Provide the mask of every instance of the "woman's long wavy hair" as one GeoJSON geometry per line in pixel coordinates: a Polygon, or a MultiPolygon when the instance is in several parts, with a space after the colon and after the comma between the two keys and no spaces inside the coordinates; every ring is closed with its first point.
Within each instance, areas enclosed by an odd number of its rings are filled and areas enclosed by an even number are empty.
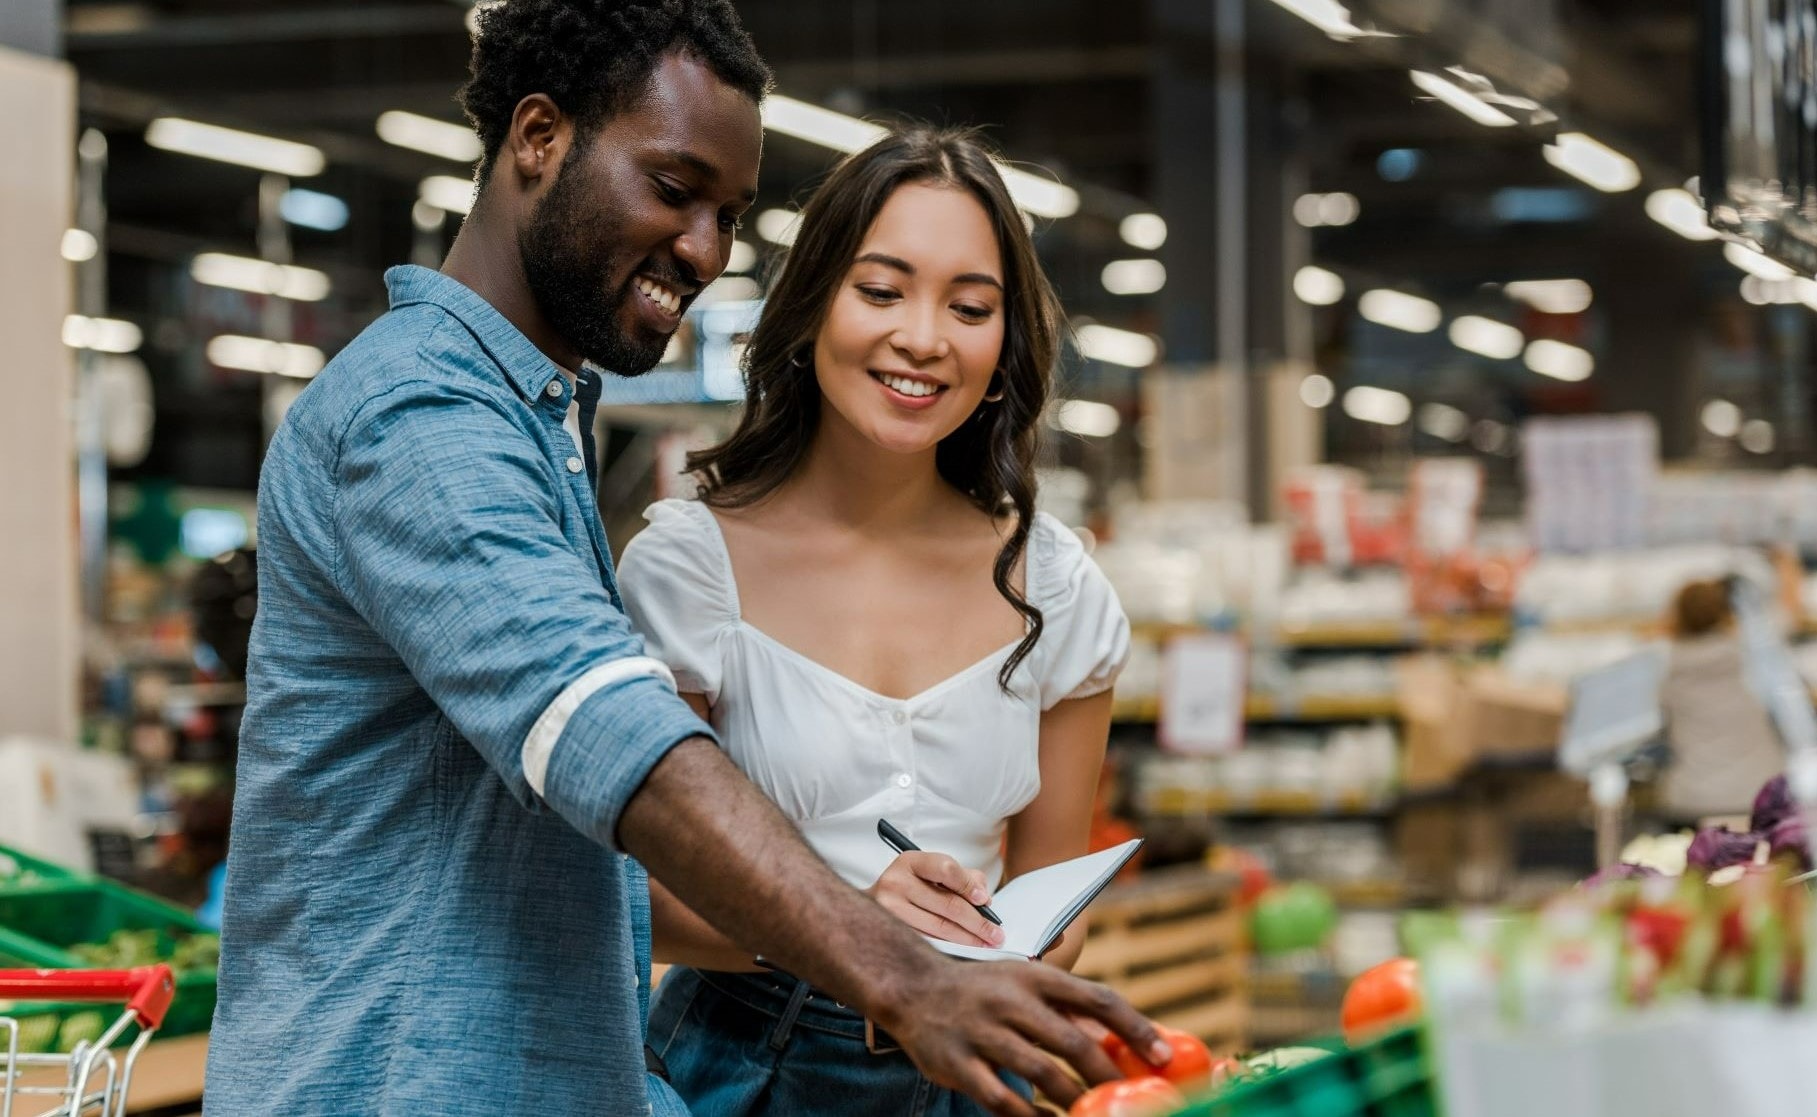
{"type": "Polygon", "coordinates": [[[991,517],[1013,515],[1011,531],[993,563],[993,584],[1025,621],[1026,633],[999,672],[999,684],[1007,691],[1014,671],[1033,649],[1043,630],[1043,615],[1010,580],[1026,547],[1034,514],[1037,423],[1049,396],[1062,319],[1058,301],[1040,265],[1029,232],[984,142],[970,129],[915,127],[895,132],[841,161],[815,193],[801,215],[797,238],[771,290],[745,355],[746,406],[737,428],[724,442],[688,457],[688,469],[700,476],[702,500],[714,507],[745,507],[763,500],[787,481],[803,465],[821,420],[822,396],[811,365],[813,346],[864,238],[889,198],[903,185],[932,184],[968,191],[988,213],[1004,265],[1005,329],[1000,360],[1002,399],[981,404],[978,412],[937,446],[938,474],[991,517]]]}

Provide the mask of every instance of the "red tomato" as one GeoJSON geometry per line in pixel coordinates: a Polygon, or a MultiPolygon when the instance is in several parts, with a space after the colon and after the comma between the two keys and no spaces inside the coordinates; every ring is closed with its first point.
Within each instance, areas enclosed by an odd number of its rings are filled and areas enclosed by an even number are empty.
{"type": "Polygon", "coordinates": [[[1069,1111],[1069,1117],[1164,1117],[1185,1105],[1185,1098],[1171,1083],[1155,1076],[1102,1084],[1087,1091],[1075,1101],[1069,1111]]]}
{"type": "Polygon", "coordinates": [[[1214,1074],[1214,1060],[1205,1044],[1192,1034],[1162,1025],[1156,1025],[1161,1037],[1172,1049],[1173,1055],[1166,1064],[1159,1066],[1152,1064],[1131,1049],[1112,1033],[1101,1040],[1101,1046],[1127,1080],[1146,1077],[1159,1077],[1183,1087],[1190,1088],[1205,1084],[1214,1074]]]}
{"type": "Polygon", "coordinates": [[[1344,998],[1341,1015],[1343,1033],[1347,1041],[1354,1044],[1395,1026],[1411,1022],[1420,1016],[1423,1006],[1419,988],[1417,963],[1408,958],[1398,958],[1372,968],[1353,980],[1344,998]]]}

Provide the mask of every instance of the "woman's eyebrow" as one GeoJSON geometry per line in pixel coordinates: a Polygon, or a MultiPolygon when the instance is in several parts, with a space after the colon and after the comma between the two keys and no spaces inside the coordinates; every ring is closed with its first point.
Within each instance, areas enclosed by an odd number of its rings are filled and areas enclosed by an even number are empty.
{"type": "MultiPolygon", "coordinates": [[[[853,263],[875,263],[898,270],[910,276],[916,275],[916,269],[908,262],[898,257],[879,252],[868,252],[857,257],[853,263]]],[[[975,283],[988,285],[1002,290],[1002,283],[990,274],[972,272],[959,275],[954,278],[953,283],[975,283]]]]}

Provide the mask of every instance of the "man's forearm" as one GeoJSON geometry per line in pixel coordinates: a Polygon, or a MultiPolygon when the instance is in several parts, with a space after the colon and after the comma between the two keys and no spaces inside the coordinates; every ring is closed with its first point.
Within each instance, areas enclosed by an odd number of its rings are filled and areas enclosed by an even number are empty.
{"type": "Polygon", "coordinates": [[[792,824],[711,742],[698,738],[677,746],[659,762],[621,814],[618,839],[677,898],[739,944],[851,1004],[868,1009],[890,1000],[889,991],[937,962],[938,955],[905,926],[863,894],[846,884],[808,847],[792,824]]]}

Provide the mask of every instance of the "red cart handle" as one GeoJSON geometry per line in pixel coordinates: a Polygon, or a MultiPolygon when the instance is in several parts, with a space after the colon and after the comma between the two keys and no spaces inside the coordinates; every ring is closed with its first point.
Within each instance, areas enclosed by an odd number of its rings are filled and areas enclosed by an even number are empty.
{"type": "Polygon", "coordinates": [[[150,1031],[160,1027],[175,994],[174,976],[169,965],[159,964],[123,970],[0,970],[0,999],[95,1002],[125,1002],[127,1010],[135,1014],[141,1028],[150,1031]]]}

